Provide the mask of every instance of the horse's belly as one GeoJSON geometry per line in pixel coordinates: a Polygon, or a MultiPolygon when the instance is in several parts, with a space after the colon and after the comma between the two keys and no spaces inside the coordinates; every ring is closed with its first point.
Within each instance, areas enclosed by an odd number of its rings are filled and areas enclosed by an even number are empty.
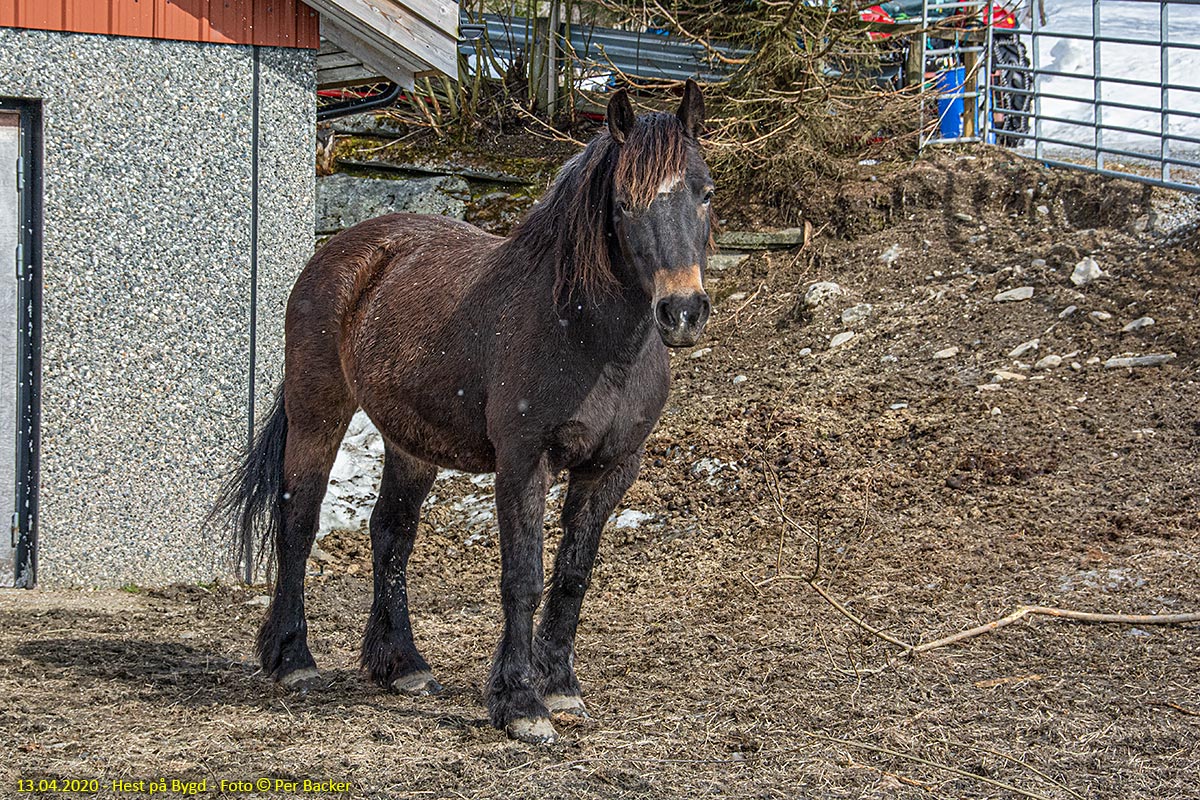
{"type": "Polygon", "coordinates": [[[475,473],[495,471],[495,452],[484,431],[479,430],[466,419],[437,421],[428,419],[409,408],[374,409],[364,406],[364,410],[376,425],[386,442],[414,457],[440,467],[475,473]]]}

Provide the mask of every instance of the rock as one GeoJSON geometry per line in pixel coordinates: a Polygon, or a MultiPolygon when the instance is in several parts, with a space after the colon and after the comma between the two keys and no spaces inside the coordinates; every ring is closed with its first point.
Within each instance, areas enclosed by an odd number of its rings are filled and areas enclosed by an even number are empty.
{"type": "Polygon", "coordinates": [[[1070,278],[1073,284],[1077,286],[1085,286],[1090,284],[1097,279],[1103,276],[1103,273],[1096,261],[1091,256],[1085,257],[1076,264],[1070,278]]]}
{"type": "Polygon", "coordinates": [[[1134,320],[1127,324],[1122,329],[1123,332],[1130,332],[1139,330],[1154,325],[1155,321],[1152,317],[1144,316],[1134,320]]]}
{"type": "Polygon", "coordinates": [[[464,219],[469,190],[466,181],[459,177],[445,177],[398,180],[362,178],[339,173],[317,179],[316,206],[316,233],[321,234],[334,233],[366,220],[390,213],[405,212],[443,215],[458,219],[464,219]]]}
{"type": "Polygon", "coordinates": [[[1047,265],[1046,259],[1040,258],[1033,258],[1030,263],[1030,268],[1035,269],[1045,268],[1047,265]]]}
{"type": "Polygon", "coordinates": [[[1092,365],[1100,363],[1101,359],[1097,356],[1093,356],[1089,358],[1084,362],[1088,365],[1092,365]]]}
{"type": "Polygon", "coordinates": [[[713,254],[708,256],[707,263],[707,268],[711,270],[715,270],[719,271],[734,268],[739,266],[748,260],[750,256],[747,254],[713,254]]]}
{"type": "Polygon", "coordinates": [[[1034,369],[1041,370],[1046,370],[1055,368],[1061,365],[1063,360],[1061,356],[1051,354],[1053,355],[1048,355],[1037,361],[1034,365],[1034,369]]]}
{"type": "Polygon", "coordinates": [[[737,292],[729,295],[727,299],[732,302],[739,302],[745,300],[747,297],[747,293],[743,292],[737,292]]]}
{"type": "Polygon", "coordinates": [[[805,233],[803,228],[789,228],[784,230],[759,232],[747,231],[729,231],[719,234],[716,238],[716,243],[720,246],[735,249],[757,250],[778,249],[785,249],[801,245],[805,242],[805,233]]]}
{"type": "Polygon", "coordinates": [[[932,358],[936,360],[942,360],[952,358],[958,354],[959,348],[955,346],[951,346],[951,347],[940,350],[933,354],[932,358]]]}
{"type": "Polygon", "coordinates": [[[880,253],[879,260],[889,267],[898,259],[902,252],[902,249],[898,243],[894,243],[886,249],[880,253]]]}
{"type": "Polygon", "coordinates": [[[833,297],[843,294],[841,287],[837,283],[828,281],[812,283],[805,292],[804,297],[805,306],[816,307],[833,297]]]}
{"type": "Polygon", "coordinates": [[[1070,305],[1058,314],[1058,319],[1064,319],[1074,314],[1078,309],[1076,305],[1070,305]]]}
{"type": "Polygon", "coordinates": [[[812,354],[812,349],[806,346],[797,352],[797,356],[802,357],[808,356],[812,354]]]}
{"type": "Polygon", "coordinates": [[[373,111],[345,116],[337,119],[333,124],[333,129],[336,134],[353,136],[366,135],[390,135],[397,138],[411,132],[395,119],[385,115],[377,115],[373,111]]]}
{"type": "Polygon", "coordinates": [[[1164,354],[1150,354],[1142,356],[1123,357],[1113,357],[1104,362],[1105,368],[1122,368],[1143,367],[1162,366],[1176,359],[1176,353],[1166,353],[1164,354]]]}
{"type": "Polygon", "coordinates": [[[1089,316],[1099,321],[1106,321],[1112,319],[1112,314],[1108,312],[1104,311],[1096,310],[1098,311],[1092,311],[1089,316]]]}
{"type": "Polygon", "coordinates": [[[1049,207],[1045,205],[1038,205],[1036,208],[1036,212],[1040,215],[1049,215],[1050,211],[1049,207]]]}
{"type": "Polygon", "coordinates": [[[692,352],[689,356],[690,359],[698,359],[702,358],[706,356],[713,351],[711,347],[705,347],[692,352]]]}
{"type": "Polygon", "coordinates": [[[270,597],[267,595],[258,595],[248,600],[243,603],[244,606],[257,607],[268,607],[270,603],[270,597]]]}
{"type": "Polygon", "coordinates": [[[1070,368],[1074,371],[1079,371],[1083,368],[1079,361],[1074,361],[1070,363],[1070,368]]]}
{"type": "Polygon", "coordinates": [[[732,383],[736,385],[746,382],[748,380],[747,376],[743,374],[739,374],[732,379],[732,383]]]}
{"type": "Polygon", "coordinates": [[[841,315],[841,320],[843,324],[848,326],[860,322],[870,316],[873,309],[873,305],[866,303],[860,303],[844,310],[841,315]]]}
{"type": "Polygon", "coordinates": [[[972,216],[968,214],[961,212],[955,212],[953,215],[956,220],[966,223],[975,223],[976,219],[972,216]]]}
{"type": "Polygon", "coordinates": [[[1009,352],[1008,356],[1015,359],[1021,357],[1030,352],[1038,349],[1040,345],[1040,339],[1035,339],[1022,343],[1009,352]]]}
{"type": "Polygon", "coordinates": [[[856,335],[854,331],[847,331],[836,334],[830,340],[829,348],[834,349],[852,340],[856,335]]]}
{"type": "Polygon", "coordinates": [[[1003,291],[999,293],[993,298],[994,302],[1021,301],[1027,300],[1032,298],[1034,293],[1034,287],[1030,286],[1023,286],[1003,291]]]}
{"type": "Polygon", "coordinates": [[[1007,381],[1026,381],[1028,377],[1022,374],[1003,370],[996,370],[993,374],[992,380],[997,383],[1007,381]]]}

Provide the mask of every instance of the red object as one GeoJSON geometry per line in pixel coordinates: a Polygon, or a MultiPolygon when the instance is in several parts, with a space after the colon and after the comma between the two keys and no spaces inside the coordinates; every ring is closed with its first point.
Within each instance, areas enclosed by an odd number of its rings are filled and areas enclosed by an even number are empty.
{"type": "Polygon", "coordinates": [[[0,0],[0,27],[6,27],[198,42],[291,47],[317,49],[319,45],[319,15],[298,0],[0,0]]]}

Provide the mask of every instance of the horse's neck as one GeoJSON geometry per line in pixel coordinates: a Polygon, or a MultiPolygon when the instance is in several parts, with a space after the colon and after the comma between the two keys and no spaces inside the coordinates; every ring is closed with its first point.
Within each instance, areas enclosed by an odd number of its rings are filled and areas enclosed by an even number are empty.
{"type": "Polygon", "coordinates": [[[589,350],[603,361],[631,363],[643,356],[647,339],[656,335],[650,310],[650,299],[641,292],[622,287],[608,294],[595,298],[574,298],[560,309],[560,325],[564,319],[568,330],[579,331],[589,350]]]}

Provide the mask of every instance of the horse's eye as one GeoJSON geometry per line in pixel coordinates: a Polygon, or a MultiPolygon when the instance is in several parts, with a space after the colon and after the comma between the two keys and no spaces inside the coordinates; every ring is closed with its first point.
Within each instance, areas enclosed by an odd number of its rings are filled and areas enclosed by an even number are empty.
{"type": "Polygon", "coordinates": [[[714,194],[713,190],[707,190],[702,199],[702,204],[706,205],[710,204],[714,194]]]}

